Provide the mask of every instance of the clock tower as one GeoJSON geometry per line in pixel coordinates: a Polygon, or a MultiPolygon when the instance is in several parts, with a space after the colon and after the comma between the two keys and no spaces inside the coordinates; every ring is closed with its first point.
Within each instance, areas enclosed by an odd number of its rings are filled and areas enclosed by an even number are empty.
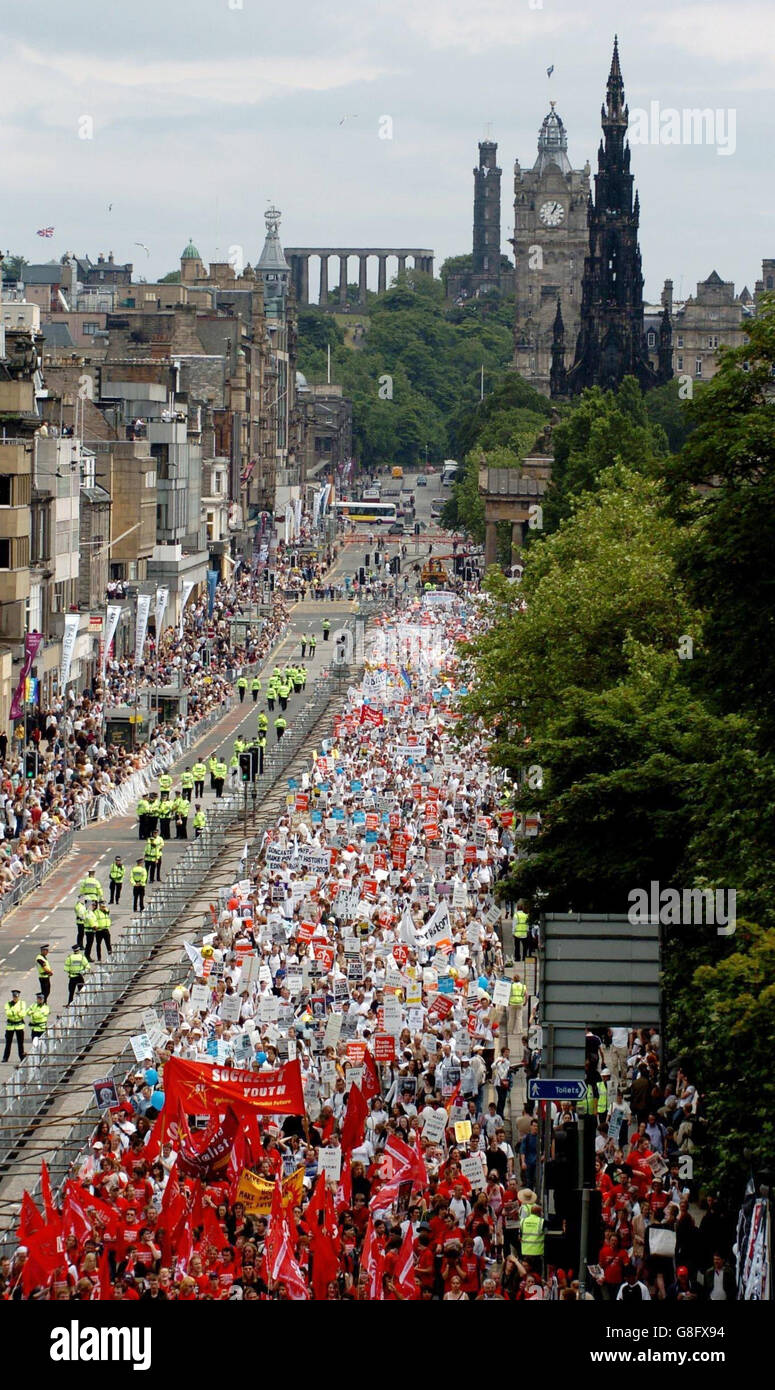
{"type": "Polygon", "coordinates": [[[567,133],[553,101],[539,132],[537,160],[531,169],[523,169],[516,160],[514,175],[515,204],[515,229],[512,241],[515,257],[515,305],[514,360],[516,370],[541,392],[549,396],[554,324],[559,297],[562,304],[562,315],[569,342],[575,342],[580,322],[581,283],[588,240],[587,209],[590,187],[590,167],[588,161],[582,170],[573,170],[567,152],[567,133]]]}

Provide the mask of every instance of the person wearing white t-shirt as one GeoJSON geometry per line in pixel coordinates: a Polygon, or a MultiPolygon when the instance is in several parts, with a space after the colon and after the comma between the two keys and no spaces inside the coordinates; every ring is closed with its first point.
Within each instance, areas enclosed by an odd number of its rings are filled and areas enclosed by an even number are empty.
{"type": "Polygon", "coordinates": [[[617,1089],[623,1090],[627,1080],[627,1064],[629,1048],[629,1031],[626,1027],[616,1026],[611,1029],[612,1038],[610,1052],[610,1058],[606,1058],[607,1064],[617,1084],[617,1089]]]}

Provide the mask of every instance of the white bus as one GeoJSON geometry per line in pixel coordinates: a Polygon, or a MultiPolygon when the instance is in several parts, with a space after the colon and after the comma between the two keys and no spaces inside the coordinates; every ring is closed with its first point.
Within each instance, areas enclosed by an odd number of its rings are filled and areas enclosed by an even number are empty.
{"type": "Polygon", "coordinates": [[[441,477],[441,483],[442,487],[446,487],[450,486],[457,476],[459,465],[457,461],[450,459],[444,460],[441,477]]]}
{"type": "Polygon", "coordinates": [[[350,522],[365,524],[389,524],[397,521],[397,508],[395,502],[374,502],[363,499],[359,501],[342,501],[334,503],[334,511],[350,522]]]}

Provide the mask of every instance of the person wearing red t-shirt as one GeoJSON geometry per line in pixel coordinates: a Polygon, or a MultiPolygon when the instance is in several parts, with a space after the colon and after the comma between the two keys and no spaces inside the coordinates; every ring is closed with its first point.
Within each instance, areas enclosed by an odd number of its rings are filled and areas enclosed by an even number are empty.
{"type": "Polygon", "coordinates": [[[421,1291],[429,1296],[432,1292],[435,1280],[435,1260],[434,1251],[428,1231],[423,1231],[418,1234],[416,1245],[417,1259],[416,1257],[415,1275],[421,1291]]]}
{"type": "Polygon", "coordinates": [[[483,1259],[475,1254],[473,1237],[468,1236],[464,1239],[462,1255],[458,1263],[463,1272],[462,1284],[463,1290],[471,1297],[477,1296],[480,1290],[483,1271],[483,1259]]]}
{"type": "Polygon", "coordinates": [[[624,1271],[629,1262],[626,1252],[620,1249],[619,1240],[615,1232],[606,1232],[606,1243],[601,1247],[598,1258],[598,1263],[603,1272],[600,1282],[604,1300],[609,1301],[614,1299],[624,1279],[624,1271]]]}

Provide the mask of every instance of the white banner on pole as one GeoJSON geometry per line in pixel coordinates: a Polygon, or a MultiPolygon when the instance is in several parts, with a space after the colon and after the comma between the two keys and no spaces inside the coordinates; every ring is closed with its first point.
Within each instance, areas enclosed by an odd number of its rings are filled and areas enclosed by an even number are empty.
{"type": "Polygon", "coordinates": [[[163,620],[169,597],[169,588],[166,586],[158,586],[156,591],[155,608],[155,632],[157,647],[161,633],[163,620]]]}
{"type": "Polygon", "coordinates": [[[104,679],[109,649],[113,641],[122,609],[122,604],[108,604],[107,608],[105,637],[103,648],[101,670],[101,676],[104,679]]]}
{"type": "Polygon", "coordinates": [[[60,693],[64,692],[70,677],[73,654],[79,626],[79,613],[67,613],[65,617],[64,631],[62,641],[62,656],[59,677],[59,685],[60,693]]]}
{"type": "Polygon", "coordinates": [[[194,581],[184,581],[182,588],[179,628],[179,638],[182,640],[184,633],[183,629],[184,611],[189,598],[195,586],[194,581]]]}
{"type": "Polygon", "coordinates": [[[151,597],[147,594],[137,594],[136,638],[134,661],[135,666],[141,664],[150,610],[151,597]]]}

